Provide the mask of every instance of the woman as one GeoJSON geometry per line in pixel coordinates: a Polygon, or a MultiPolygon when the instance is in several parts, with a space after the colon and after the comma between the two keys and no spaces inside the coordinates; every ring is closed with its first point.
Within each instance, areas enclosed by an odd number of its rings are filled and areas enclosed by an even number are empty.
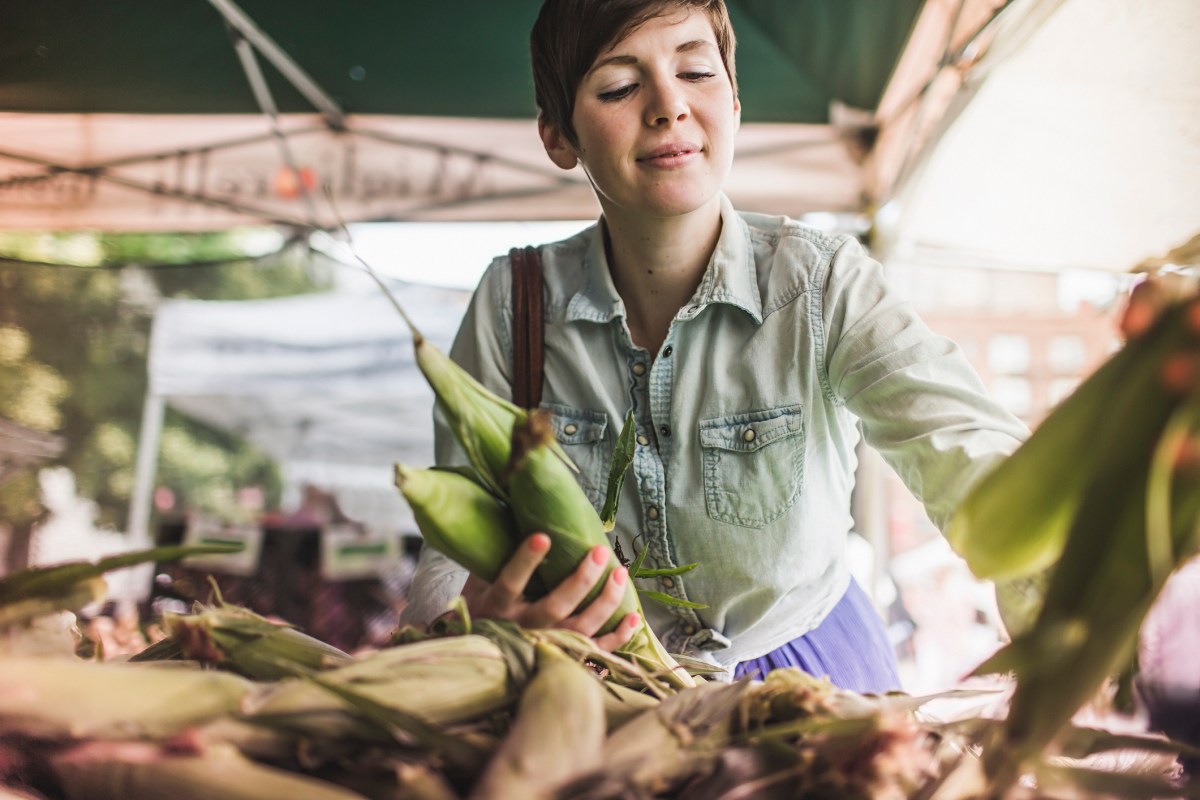
{"type": "MultiPolygon", "coordinates": [[[[543,406],[554,412],[558,438],[580,468],[580,482],[599,507],[611,449],[627,411],[635,412],[638,447],[623,493],[615,538],[626,556],[646,549],[646,566],[701,565],[684,576],[640,580],[638,585],[707,606],[701,609],[646,606],[647,619],[669,650],[704,656],[741,676],[794,664],[852,690],[876,692],[899,688],[895,660],[880,619],[849,573],[844,556],[859,427],[923,501],[933,520],[941,525],[972,482],[1018,445],[1026,429],[991,400],[955,345],[931,333],[885,285],[879,266],[851,238],[821,233],[786,218],[736,212],[722,193],[740,117],[732,29],[722,0],[546,0],[530,37],[541,137],[549,158],[563,170],[582,165],[603,210],[599,223],[574,237],[540,247],[545,279],[545,374],[543,406]]],[[[603,570],[603,559],[585,559],[571,579],[538,603],[524,602],[520,592],[550,545],[546,536],[533,535],[492,585],[483,584],[426,548],[405,622],[428,622],[462,589],[473,615],[511,618],[527,626],[563,626],[592,636],[614,610],[627,573],[614,570],[604,591],[585,609],[573,611],[603,570]]],[[[510,396],[512,380],[511,266],[499,258],[482,278],[452,351],[453,357],[495,392],[510,396]]],[[[627,640],[638,622],[634,617],[597,641],[611,649],[627,640]]],[[[439,435],[439,462],[462,461],[447,435],[439,435]]]]}

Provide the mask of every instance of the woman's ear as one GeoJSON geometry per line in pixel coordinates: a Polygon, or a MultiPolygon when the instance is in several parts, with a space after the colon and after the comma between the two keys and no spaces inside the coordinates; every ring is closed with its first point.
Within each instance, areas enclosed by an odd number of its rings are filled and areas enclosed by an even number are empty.
{"type": "Polygon", "coordinates": [[[734,100],[735,130],[740,129],[741,115],[741,107],[740,98],[735,95],[734,100]]]}
{"type": "Polygon", "coordinates": [[[553,163],[562,169],[569,170],[575,167],[578,162],[577,153],[557,126],[539,116],[538,123],[538,131],[546,152],[553,163]]]}

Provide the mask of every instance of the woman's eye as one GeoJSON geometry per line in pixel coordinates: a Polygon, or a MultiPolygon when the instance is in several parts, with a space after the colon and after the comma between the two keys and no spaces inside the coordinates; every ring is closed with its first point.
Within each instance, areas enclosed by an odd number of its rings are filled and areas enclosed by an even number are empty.
{"type": "Polygon", "coordinates": [[[706,71],[687,71],[679,74],[679,77],[689,81],[696,82],[702,81],[711,78],[715,77],[715,73],[706,71]]]}
{"type": "Polygon", "coordinates": [[[598,98],[604,102],[610,102],[619,100],[630,95],[636,87],[637,83],[631,83],[612,90],[599,93],[598,98]]]}

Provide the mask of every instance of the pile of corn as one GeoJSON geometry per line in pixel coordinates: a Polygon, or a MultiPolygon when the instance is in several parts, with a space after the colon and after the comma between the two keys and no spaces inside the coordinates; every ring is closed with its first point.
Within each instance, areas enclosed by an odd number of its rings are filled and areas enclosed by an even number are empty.
{"type": "MultiPolygon", "coordinates": [[[[39,583],[44,611],[3,627],[0,653],[0,798],[232,798],[530,799],[717,798],[923,798],[957,800],[992,796],[979,746],[994,740],[1005,720],[978,716],[937,723],[917,711],[930,698],[858,696],[792,668],[733,683],[708,682],[672,692],[634,659],[598,650],[590,638],[560,630],[530,631],[496,621],[450,622],[440,637],[409,629],[397,632],[394,646],[354,656],[239,607],[220,605],[162,619],[168,637],[130,659],[106,661],[76,656],[85,651],[55,608],[77,605],[65,584],[94,579],[94,568],[39,583]]],[[[1104,772],[1054,764],[1058,790],[1040,797],[1171,797],[1178,789],[1161,775],[1104,772]],[[1123,792],[1091,791],[1113,779],[1123,781],[1123,792]]],[[[1067,727],[1062,743],[1075,757],[1116,747],[1178,752],[1169,742],[1067,727]]],[[[32,598],[0,581],[0,609],[32,598]]],[[[7,580],[29,584],[22,573],[7,580]]]]}

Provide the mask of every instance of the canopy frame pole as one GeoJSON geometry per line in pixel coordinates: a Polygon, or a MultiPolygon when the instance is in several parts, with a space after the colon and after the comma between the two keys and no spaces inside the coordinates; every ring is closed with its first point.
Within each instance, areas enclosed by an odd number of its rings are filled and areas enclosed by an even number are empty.
{"type": "Polygon", "coordinates": [[[248,41],[311,103],[321,112],[329,126],[337,130],[345,129],[345,112],[314,80],[247,15],[231,0],[208,0],[235,30],[248,41]]]}
{"type": "Polygon", "coordinates": [[[165,398],[148,389],[145,399],[139,436],[134,482],[130,503],[128,532],[133,541],[156,541],[158,537],[150,537],[149,527],[151,506],[165,412],[165,398]]]}
{"type": "Polygon", "coordinates": [[[303,181],[299,166],[289,145],[287,138],[280,126],[278,111],[269,87],[248,40],[239,32],[235,31],[234,48],[250,85],[256,101],[264,115],[268,118],[271,130],[286,167],[290,170],[308,215],[310,228],[320,228],[317,209],[311,193],[303,181]]]}

